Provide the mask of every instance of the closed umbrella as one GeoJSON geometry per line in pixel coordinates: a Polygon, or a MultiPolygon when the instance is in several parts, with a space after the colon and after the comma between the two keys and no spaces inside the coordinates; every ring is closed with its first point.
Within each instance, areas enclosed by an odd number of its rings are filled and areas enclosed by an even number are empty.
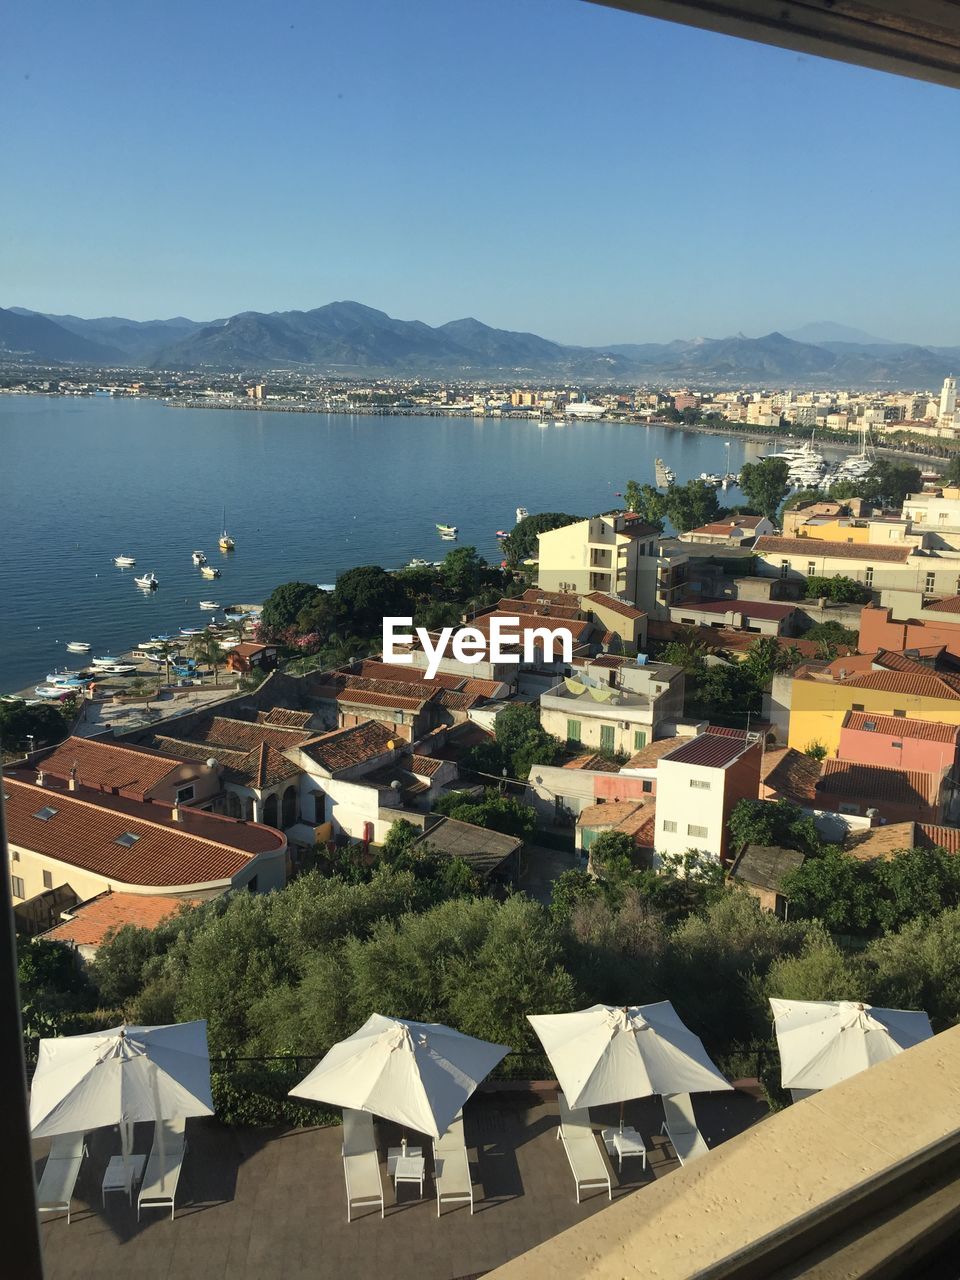
{"type": "Polygon", "coordinates": [[[37,1138],[119,1124],[125,1165],[131,1152],[134,1122],[213,1114],[205,1020],[164,1026],[123,1026],[89,1034],[42,1040],[31,1091],[30,1116],[32,1135],[37,1138]]]}
{"type": "Polygon", "coordinates": [[[289,1094],[350,1109],[367,1111],[426,1135],[439,1139],[486,1075],[511,1051],[508,1047],[472,1038],[442,1024],[430,1024],[373,1014],[360,1029],[331,1048],[318,1065],[289,1094]]]}
{"type": "Polygon", "coordinates": [[[810,1002],[770,998],[781,1063],[781,1083],[783,1088],[801,1091],[814,1091],[827,1088],[932,1036],[932,1028],[926,1012],[884,1009],[857,1002],[810,1002]]]}
{"type": "Polygon", "coordinates": [[[646,1096],[732,1089],[706,1052],[701,1040],[683,1024],[669,1000],[644,1006],[614,1007],[598,1004],[578,1012],[552,1015],[527,1015],[543,1045],[571,1108],[621,1103],[621,1130],[623,1126],[623,1103],[627,1100],[646,1096]]]}

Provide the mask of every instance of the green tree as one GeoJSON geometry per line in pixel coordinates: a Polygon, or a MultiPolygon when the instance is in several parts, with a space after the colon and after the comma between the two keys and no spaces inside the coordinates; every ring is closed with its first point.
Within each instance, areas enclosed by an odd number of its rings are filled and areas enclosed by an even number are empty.
{"type": "Polygon", "coordinates": [[[834,933],[869,935],[876,931],[878,919],[878,886],[870,864],[859,860],[834,846],[829,846],[816,856],[808,857],[802,866],[784,877],[783,892],[790,902],[793,917],[821,920],[834,933]]]}
{"type": "Polygon", "coordinates": [[[871,974],[872,1003],[885,1007],[924,1010],[930,1015],[935,1030],[941,1030],[960,1021],[960,909],[952,908],[929,920],[922,918],[909,922],[899,932],[885,935],[871,942],[865,950],[864,960],[871,974]]]}
{"type": "Polygon", "coordinates": [[[914,464],[894,462],[888,459],[878,459],[867,474],[863,496],[875,504],[896,508],[900,508],[909,493],[918,492],[921,487],[921,472],[914,464]]]}
{"type": "Polygon", "coordinates": [[[486,567],[486,561],[478,555],[476,548],[472,546],[462,546],[449,551],[444,559],[440,572],[446,588],[459,600],[466,600],[479,591],[482,580],[482,573],[486,567]]]}
{"type": "Polygon", "coordinates": [[[804,639],[826,644],[833,652],[832,656],[835,657],[837,648],[842,646],[855,651],[859,640],[859,633],[834,620],[814,624],[804,634],[804,639]]]}
{"type": "Polygon", "coordinates": [[[478,800],[466,792],[449,792],[438,799],[434,806],[434,811],[457,820],[526,839],[532,835],[536,825],[535,810],[512,796],[502,795],[494,788],[488,788],[482,800],[478,800]]]}
{"type": "Polygon", "coordinates": [[[62,707],[49,704],[29,707],[23,699],[10,702],[0,702],[0,746],[7,752],[30,750],[60,742],[66,737],[69,723],[62,707]]]}
{"type": "Polygon", "coordinates": [[[956,487],[960,486],[960,455],[955,455],[948,463],[942,474],[938,478],[938,483],[944,487],[956,487]]]}
{"type": "Polygon", "coordinates": [[[878,895],[876,911],[879,924],[885,931],[892,931],[915,919],[931,919],[944,910],[960,906],[960,860],[941,849],[912,848],[896,852],[892,858],[870,864],[878,895]]]}
{"type": "Polygon", "coordinates": [[[747,844],[784,847],[808,854],[817,853],[821,847],[814,820],[798,806],[788,801],[744,800],[738,802],[730,814],[727,827],[737,849],[747,844]]]}
{"type": "Polygon", "coordinates": [[[643,521],[660,532],[664,530],[665,496],[650,484],[641,484],[634,480],[629,480],[624,493],[625,510],[642,516],[643,521]]]}
{"type": "Polygon", "coordinates": [[[720,512],[716,488],[700,479],[693,479],[682,485],[671,485],[663,499],[666,513],[677,532],[684,533],[716,520],[720,512]]]}
{"type": "Polygon", "coordinates": [[[770,520],[775,520],[778,511],[788,491],[788,464],[784,459],[765,458],[755,463],[745,463],[741,471],[739,486],[752,505],[770,520]]]}
{"type": "Polygon", "coordinates": [[[598,898],[600,890],[597,880],[583,868],[571,868],[561,873],[552,884],[550,910],[552,918],[561,924],[567,922],[578,904],[598,898]]]}
{"type": "Polygon", "coordinates": [[[301,610],[315,603],[322,592],[310,582],[285,582],[280,586],[274,588],[263,602],[263,610],[260,615],[260,624],[268,634],[274,635],[294,625],[301,610]]]}
{"type": "Polygon", "coordinates": [[[699,639],[696,630],[691,630],[681,633],[678,639],[671,641],[662,647],[658,654],[659,660],[678,667],[688,675],[697,675],[705,669],[707,656],[710,651],[705,643],[699,639]]]}
{"type": "Polygon", "coordinates": [[[779,644],[773,637],[760,636],[752,643],[742,661],[742,667],[752,679],[758,690],[764,690],[775,675],[790,670],[797,665],[796,653],[779,644]]]}
{"type": "Polygon", "coordinates": [[[502,542],[503,555],[510,565],[515,566],[530,558],[536,558],[538,551],[538,535],[579,521],[583,517],[555,512],[532,514],[522,519],[502,542]]]}
{"type": "Polygon", "coordinates": [[[633,857],[635,847],[632,838],[627,833],[610,830],[598,834],[589,849],[591,867],[601,880],[615,888],[630,880],[634,874],[633,857]]]}
{"type": "Polygon", "coordinates": [[[384,616],[404,616],[410,614],[410,598],[402,582],[394,575],[375,565],[367,565],[348,570],[338,576],[333,595],[338,614],[350,619],[352,628],[361,636],[380,634],[384,616]]]}
{"type": "Polygon", "coordinates": [[[871,592],[853,579],[842,575],[831,577],[811,576],[806,579],[805,594],[808,599],[824,597],[836,603],[867,603],[871,597],[871,592]]]}
{"type": "Polygon", "coordinates": [[[213,672],[215,685],[218,685],[219,668],[225,663],[227,655],[216,636],[208,632],[191,638],[187,646],[187,650],[199,663],[207,665],[213,672]]]}
{"type": "Polygon", "coordinates": [[[862,962],[857,956],[844,952],[824,930],[814,927],[811,932],[802,952],[798,955],[783,957],[774,961],[768,972],[764,986],[766,995],[775,998],[809,1001],[865,1000],[868,989],[868,975],[862,962]]]}
{"type": "Polygon", "coordinates": [[[550,765],[556,763],[563,754],[563,745],[554,737],[541,727],[538,707],[532,704],[519,703],[506,706],[497,715],[494,728],[496,745],[509,777],[525,780],[534,764],[550,765]]]}

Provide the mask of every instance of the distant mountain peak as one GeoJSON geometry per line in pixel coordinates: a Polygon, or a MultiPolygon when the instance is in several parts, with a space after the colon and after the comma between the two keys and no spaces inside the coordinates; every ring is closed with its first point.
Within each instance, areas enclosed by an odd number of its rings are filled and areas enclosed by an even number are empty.
{"type": "Polygon", "coordinates": [[[896,345],[892,340],[875,336],[857,328],[833,321],[812,321],[797,329],[787,332],[785,336],[796,341],[817,344],[827,342],[841,342],[871,345],[896,345]]]}

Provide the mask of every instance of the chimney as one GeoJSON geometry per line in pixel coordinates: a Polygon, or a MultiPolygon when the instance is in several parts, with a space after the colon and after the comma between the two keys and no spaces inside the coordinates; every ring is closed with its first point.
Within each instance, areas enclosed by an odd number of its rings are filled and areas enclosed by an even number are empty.
{"type": "Polygon", "coordinates": [[[78,777],[77,779],[78,767],[75,761],[70,770],[68,785],[69,791],[73,792],[77,790],[78,786],[78,777]]]}
{"type": "Polygon", "coordinates": [[[44,773],[42,769],[38,769],[35,780],[38,787],[44,787],[45,777],[44,773]]]}
{"type": "Polygon", "coordinates": [[[175,803],[172,808],[171,813],[171,817],[174,822],[181,823],[183,819],[181,806],[177,803],[175,803]]]}

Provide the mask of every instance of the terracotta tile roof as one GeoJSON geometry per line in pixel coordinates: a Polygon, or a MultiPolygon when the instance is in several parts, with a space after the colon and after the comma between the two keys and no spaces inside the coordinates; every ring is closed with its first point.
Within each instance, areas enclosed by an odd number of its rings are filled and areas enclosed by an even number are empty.
{"type": "MultiPolygon", "coordinates": [[[[230,843],[251,825],[220,818],[222,837],[220,841],[195,833],[197,828],[212,830],[211,822],[201,823],[194,811],[185,808],[183,822],[173,822],[167,809],[165,822],[158,819],[164,808],[157,806],[157,818],[152,811],[154,806],[88,792],[71,793],[33,785],[8,776],[3,781],[10,843],[102,876],[120,885],[191,886],[230,879],[248,864],[253,854],[230,843]],[[46,805],[57,812],[46,822],[34,816],[46,805]],[[117,841],[127,833],[139,837],[129,847],[117,841]]],[[[270,839],[263,846],[274,849],[283,848],[283,836],[262,826],[258,830],[270,839]]]]}
{"type": "Polygon", "coordinates": [[[638,801],[624,800],[597,804],[584,808],[579,815],[577,822],[577,826],[593,828],[604,826],[616,827],[635,814],[643,807],[638,801]]]}
{"type": "Polygon", "coordinates": [[[463,683],[460,692],[481,697],[485,699],[491,699],[496,698],[503,693],[504,685],[501,681],[469,677],[463,683]]]}
{"type": "Polygon", "coordinates": [[[673,737],[654,741],[649,743],[634,754],[622,768],[626,769],[643,769],[655,767],[660,758],[677,747],[683,739],[673,737]]]}
{"type": "Polygon", "coordinates": [[[575,619],[583,618],[583,610],[580,605],[565,605],[520,599],[504,598],[497,603],[496,611],[508,615],[526,616],[530,615],[547,616],[556,618],[575,619]]]}
{"type": "Polygon", "coordinates": [[[866,563],[879,562],[889,562],[906,563],[913,550],[913,546],[889,546],[881,544],[858,544],[830,541],[807,537],[795,538],[772,536],[758,537],[754,549],[760,554],[778,554],[805,556],[809,559],[825,558],[858,560],[866,563]]]}
{"type": "Polygon", "coordinates": [[[315,738],[301,746],[302,752],[333,773],[373,760],[400,746],[400,742],[395,733],[379,722],[369,720],[352,727],[336,729],[315,738]]]}
{"type": "MultiPolygon", "coordinates": [[[[460,689],[464,683],[464,677],[452,673],[438,672],[430,682],[426,681],[425,671],[413,665],[391,664],[371,659],[364,659],[360,665],[359,678],[417,684],[453,689],[460,689]]],[[[349,675],[353,673],[345,671],[339,674],[349,675]]],[[[486,682],[496,687],[496,682],[486,682]]]]}
{"type": "MultiPolygon", "coordinates": [[[[426,694],[418,695],[378,692],[378,691],[349,687],[340,691],[337,696],[338,703],[389,709],[419,711],[434,695],[426,694]]],[[[450,691],[439,690],[435,697],[448,696],[450,691]]]]}
{"type": "MultiPolygon", "coordinates": [[[[246,751],[228,749],[221,746],[175,739],[156,734],[153,739],[161,748],[179,751],[182,755],[199,760],[215,758],[221,767],[224,780],[259,789],[296,776],[303,770],[273,746],[265,742],[246,751]]],[[[300,745],[292,742],[291,746],[300,745]]]]}
{"type": "Polygon", "coordinates": [[[486,700],[479,695],[463,691],[443,690],[439,691],[435,700],[442,706],[452,710],[466,710],[486,700]]]}
{"type": "Polygon", "coordinates": [[[267,711],[258,711],[257,716],[257,723],[283,728],[307,729],[313,716],[312,712],[280,708],[272,708],[267,711]]]}
{"type": "Polygon", "coordinates": [[[232,648],[231,652],[241,657],[249,657],[262,652],[269,648],[275,648],[275,646],[262,643],[250,642],[242,642],[232,648]]]}
{"type": "Polygon", "coordinates": [[[859,860],[870,861],[877,859],[889,860],[896,852],[914,847],[916,843],[915,830],[916,824],[912,821],[888,824],[852,833],[845,842],[845,850],[859,860]]]}
{"type": "Polygon", "coordinates": [[[597,591],[588,595],[584,598],[613,612],[632,620],[638,619],[646,616],[644,611],[636,608],[628,603],[606,593],[597,591]]]}
{"type": "Polygon", "coordinates": [[[705,767],[726,768],[737,760],[751,746],[745,740],[724,735],[716,735],[709,731],[683,741],[676,749],[662,758],[669,763],[681,763],[705,767]]]}
{"type": "Polygon", "coordinates": [[[85,787],[97,790],[114,790],[135,799],[144,799],[147,793],[171,774],[184,761],[171,756],[157,754],[122,744],[71,736],[45,756],[39,764],[45,774],[67,782],[75,765],[77,781],[85,787]]]}
{"type": "Polygon", "coordinates": [[[957,595],[927,602],[923,606],[922,612],[943,612],[953,614],[960,614],[960,595],[957,595]]]}
{"type": "Polygon", "coordinates": [[[932,848],[936,847],[942,848],[948,853],[955,855],[960,854],[960,828],[929,824],[916,823],[914,833],[914,841],[917,847],[932,848]]]}
{"type": "Polygon", "coordinates": [[[99,946],[110,932],[130,924],[139,928],[154,929],[163,921],[186,907],[194,906],[198,900],[190,897],[154,894],[141,894],[107,891],[97,897],[76,906],[70,910],[71,918],[42,933],[44,940],[67,942],[82,946],[99,946]]]}
{"type": "Polygon", "coordinates": [[[494,735],[476,723],[469,720],[451,727],[441,726],[421,740],[438,739],[437,745],[431,745],[431,754],[438,758],[459,764],[464,761],[471,751],[477,746],[490,743],[494,740],[494,735]]]}
{"type": "Polygon", "coordinates": [[[816,794],[847,797],[861,800],[907,805],[921,805],[937,807],[944,777],[941,772],[931,773],[855,763],[832,758],[823,761],[821,777],[816,785],[816,794]]]}
{"type": "Polygon", "coordinates": [[[705,731],[712,735],[717,736],[735,738],[746,741],[749,735],[747,729],[710,724],[705,731]]]}
{"type": "Polygon", "coordinates": [[[872,671],[864,674],[853,676],[839,682],[846,688],[859,688],[952,701],[960,700],[960,678],[930,671],[925,675],[888,671],[872,671]]]}
{"type": "MultiPolygon", "coordinates": [[[[565,629],[570,631],[574,644],[580,643],[585,634],[593,630],[593,624],[585,620],[551,618],[540,615],[520,615],[518,624],[515,629],[522,644],[522,638],[527,632],[544,627],[554,630],[565,629]]],[[[490,621],[494,618],[508,618],[514,616],[499,610],[494,611],[476,618],[471,625],[475,627],[485,635],[489,634],[490,621]]],[[[504,643],[504,648],[510,647],[504,643]]]]}
{"type": "Polygon", "coordinates": [[[616,829],[632,837],[636,843],[648,847],[652,847],[655,833],[655,801],[651,800],[640,804],[634,811],[617,824],[616,829]]]}
{"type": "Polygon", "coordinates": [[[779,796],[801,805],[806,805],[812,802],[821,772],[820,762],[793,748],[765,752],[761,766],[761,785],[775,792],[779,796]]]}
{"type": "Polygon", "coordinates": [[[635,665],[635,661],[623,655],[601,654],[591,658],[586,658],[576,661],[574,665],[586,667],[595,666],[608,669],[618,669],[625,665],[635,665]]]}
{"type": "Polygon", "coordinates": [[[409,759],[410,771],[415,774],[430,777],[436,774],[446,762],[438,758],[414,753],[409,759]]]}
{"type": "Polygon", "coordinates": [[[235,750],[249,750],[265,742],[282,749],[297,745],[312,736],[312,732],[301,728],[286,728],[218,716],[214,716],[207,720],[201,721],[183,736],[194,742],[203,742],[235,750]]]}
{"type": "Polygon", "coordinates": [[[561,766],[566,769],[577,770],[586,770],[617,773],[620,767],[613,761],[605,758],[597,752],[581,754],[561,766]]]}
{"type": "Polygon", "coordinates": [[[528,601],[559,604],[574,607],[578,606],[580,597],[577,593],[573,593],[543,590],[537,587],[525,589],[520,599],[528,601]]]}
{"type": "Polygon", "coordinates": [[[730,600],[717,600],[699,601],[692,598],[670,607],[679,610],[686,609],[699,612],[722,615],[729,613],[736,613],[748,618],[752,617],[771,620],[783,620],[797,611],[799,605],[766,601],[730,600]]]}
{"type": "Polygon", "coordinates": [[[761,516],[737,516],[725,521],[712,522],[690,531],[692,535],[731,536],[738,533],[747,538],[754,533],[758,524],[765,518],[761,516]]]}
{"type": "Polygon", "coordinates": [[[902,651],[893,651],[881,649],[871,656],[871,669],[881,669],[925,675],[936,669],[930,662],[924,663],[902,651]]]}
{"type": "Polygon", "coordinates": [[[894,736],[899,739],[926,740],[956,745],[960,736],[960,726],[893,716],[874,715],[864,712],[847,711],[841,726],[843,730],[894,736]]]}

